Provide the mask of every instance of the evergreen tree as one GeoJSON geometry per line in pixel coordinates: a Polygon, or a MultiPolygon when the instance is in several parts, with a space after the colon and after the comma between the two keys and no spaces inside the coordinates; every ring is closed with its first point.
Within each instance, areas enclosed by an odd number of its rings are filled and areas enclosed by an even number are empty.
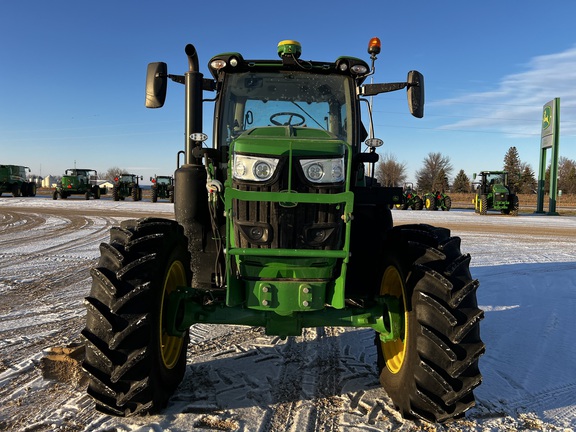
{"type": "Polygon", "coordinates": [[[537,185],[537,181],[535,177],[534,172],[529,164],[526,164],[523,169],[517,191],[519,193],[528,194],[533,193],[536,189],[537,185]]]}
{"type": "Polygon", "coordinates": [[[470,192],[470,181],[469,177],[465,174],[464,170],[461,169],[458,173],[454,179],[452,187],[452,192],[457,193],[466,193],[470,192]]]}
{"type": "Polygon", "coordinates": [[[519,185],[522,172],[522,168],[521,163],[518,152],[515,146],[509,148],[504,158],[504,164],[503,169],[508,172],[508,180],[509,184],[513,189],[517,189],[519,185]]]}

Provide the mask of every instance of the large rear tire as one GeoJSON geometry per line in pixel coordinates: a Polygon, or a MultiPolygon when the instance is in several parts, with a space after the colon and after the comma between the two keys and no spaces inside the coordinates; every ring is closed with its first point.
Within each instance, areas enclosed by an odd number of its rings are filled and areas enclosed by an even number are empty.
{"type": "Polygon", "coordinates": [[[424,199],[425,208],[428,210],[434,211],[437,210],[436,202],[435,197],[434,195],[426,195],[424,199]]]}
{"type": "Polygon", "coordinates": [[[399,298],[403,317],[402,336],[394,341],[383,343],[376,334],[376,342],[381,383],[397,408],[405,418],[420,418],[435,422],[441,422],[460,416],[474,404],[473,389],[481,383],[481,375],[478,366],[478,360],[486,348],[480,338],[479,324],[484,312],[478,308],[476,297],[478,281],[472,279],[469,270],[470,257],[460,253],[460,238],[450,236],[450,230],[423,225],[397,226],[390,231],[386,244],[390,245],[385,253],[386,260],[379,289],[380,295],[389,295],[399,298]]]}
{"type": "Polygon", "coordinates": [[[165,330],[165,311],[167,295],[179,286],[190,286],[190,258],[183,230],[174,220],[147,218],[124,221],[120,227],[111,228],[109,244],[103,243],[100,248],[101,256],[97,266],[91,270],[93,281],[90,295],[86,298],[87,314],[86,328],[81,332],[85,341],[86,355],[83,367],[89,376],[88,393],[95,399],[98,410],[111,415],[124,416],[156,412],[164,407],[184,376],[186,361],[186,351],[189,340],[188,331],[181,337],[168,335],[165,330]]]}
{"type": "Polygon", "coordinates": [[[510,215],[514,216],[518,216],[519,208],[519,200],[517,195],[511,195],[510,200],[511,202],[510,215]]]}
{"type": "Polygon", "coordinates": [[[414,210],[422,210],[424,205],[422,199],[423,198],[417,197],[414,200],[414,210]]]}

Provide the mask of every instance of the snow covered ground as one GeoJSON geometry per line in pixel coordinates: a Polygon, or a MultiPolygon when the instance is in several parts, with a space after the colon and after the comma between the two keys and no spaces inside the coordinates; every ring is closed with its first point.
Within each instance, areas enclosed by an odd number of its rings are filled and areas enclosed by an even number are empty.
{"type": "Polygon", "coordinates": [[[462,252],[472,254],[471,274],[481,282],[477,298],[486,315],[480,327],[487,353],[479,360],[484,383],[475,391],[477,403],[463,419],[442,426],[400,419],[377,381],[372,331],[360,329],[331,328],[307,329],[301,337],[281,339],[265,336],[261,330],[244,327],[196,325],[191,330],[187,374],[163,415],[122,419],[95,413],[91,399],[85,393],[86,381],[72,357],[61,371],[49,366],[50,347],[61,347],[80,342],[79,334],[84,325],[85,310],[82,301],[90,289],[89,267],[99,258],[98,243],[107,240],[109,228],[126,218],[150,215],[172,217],[173,205],[168,203],[70,199],[54,201],[40,196],[33,198],[0,198],[0,430],[39,431],[178,431],[197,430],[256,431],[277,430],[298,432],[308,430],[353,431],[399,430],[479,431],[522,430],[568,431],[576,428],[576,216],[537,216],[527,213],[515,218],[494,213],[482,217],[469,210],[453,210],[449,212],[393,211],[395,223],[427,223],[452,229],[452,233],[462,238],[462,252]]]}

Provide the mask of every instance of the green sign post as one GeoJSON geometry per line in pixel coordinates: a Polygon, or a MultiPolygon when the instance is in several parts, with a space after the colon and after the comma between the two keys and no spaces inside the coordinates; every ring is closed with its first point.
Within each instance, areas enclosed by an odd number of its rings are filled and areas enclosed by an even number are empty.
{"type": "Polygon", "coordinates": [[[556,201],[558,193],[558,166],[560,115],[560,98],[557,98],[545,104],[543,108],[542,126],[541,133],[540,160],[537,195],[537,204],[536,213],[544,213],[543,206],[545,191],[546,155],[547,149],[552,148],[550,175],[550,182],[548,215],[559,215],[556,211],[556,201]]]}

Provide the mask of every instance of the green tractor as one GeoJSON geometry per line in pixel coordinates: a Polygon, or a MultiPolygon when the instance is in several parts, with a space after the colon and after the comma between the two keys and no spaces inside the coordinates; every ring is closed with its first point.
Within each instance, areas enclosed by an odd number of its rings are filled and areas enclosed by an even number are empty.
{"type": "Polygon", "coordinates": [[[35,181],[31,180],[27,180],[27,176],[26,172],[31,170],[30,168],[25,166],[11,165],[0,165],[0,197],[5,192],[11,193],[13,197],[33,197],[36,195],[37,187],[35,181]]]}
{"type": "Polygon", "coordinates": [[[485,216],[488,210],[498,210],[503,214],[517,216],[519,209],[519,201],[518,197],[513,191],[508,182],[508,173],[505,171],[482,171],[478,175],[474,174],[473,176],[476,180],[476,193],[473,201],[475,212],[485,216]]]}
{"type": "Polygon", "coordinates": [[[362,104],[368,104],[371,96],[406,88],[411,115],[423,117],[424,85],[422,74],[410,70],[406,81],[374,84],[364,82],[372,73],[381,42],[374,37],[368,47],[372,65],[358,58],[343,56],[332,62],[301,60],[301,45],[294,40],[278,43],[277,60],[246,59],[237,51],[217,55],[208,62],[211,78],[203,77],[194,45],[187,45],[188,71],[183,75],[168,74],[166,63],[149,63],[146,82],[146,107],[159,108],[164,104],[168,79],[185,85],[185,138],[183,163],[175,169],[175,220],[151,217],[125,221],[110,230],[110,242],[100,245],[101,259],[91,271],[93,285],[86,300],[87,314],[83,335],[86,351],[83,367],[89,376],[88,392],[95,400],[98,411],[121,416],[161,411],[184,377],[190,326],[201,324],[262,326],[267,334],[283,338],[299,336],[305,327],[346,326],[373,329],[380,381],[402,415],[442,422],[461,415],[474,404],[473,389],[481,383],[478,361],[485,348],[480,336],[479,323],[484,314],[477,306],[476,291],[479,284],[469,273],[470,256],[460,252],[460,240],[447,229],[421,224],[393,226],[391,206],[401,201],[402,188],[378,186],[372,175],[382,140],[368,135],[373,120],[368,113],[368,128],[362,124],[362,104]],[[202,131],[204,103],[214,102],[212,146],[202,145],[208,138],[202,131]]]}
{"type": "Polygon", "coordinates": [[[55,201],[59,198],[65,199],[72,195],[84,195],[85,199],[89,200],[91,196],[95,199],[100,199],[102,191],[98,184],[98,176],[96,170],[88,169],[67,169],[53,192],[52,196],[55,201]]]}
{"type": "Polygon", "coordinates": [[[158,198],[168,199],[170,203],[174,203],[174,182],[172,176],[157,176],[153,177],[149,177],[152,184],[151,189],[151,202],[157,202],[158,198]]]}
{"type": "Polygon", "coordinates": [[[132,197],[132,201],[140,201],[142,198],[142,190],[139,185],[139,180],[143,179],[143,176],[138,176],[134,174],[122,174],[116,177],[115,176],[112,192],[112,196],[114,201],[125,200],[126,197],[132,197]]]}
{"type": "Polygon", "coordinates": [[[449,211],[451,208],[451,200],[450,196],[445,193],[440,187],[436,187],[434,192],[430,192],[424,195],[424,205],[427,210],[436,210],[440,209],[444,211],[449,211]]]}
{"type": "Polygon", "coordinates": [[[402,202],[395,205],[397,209],[406,210],[410,208],[413,210],[422,210],[423,206],[423,201],[421,197],[417,193],[413,187],[413,183],[405,183],[403,191],[402,202]]]}

